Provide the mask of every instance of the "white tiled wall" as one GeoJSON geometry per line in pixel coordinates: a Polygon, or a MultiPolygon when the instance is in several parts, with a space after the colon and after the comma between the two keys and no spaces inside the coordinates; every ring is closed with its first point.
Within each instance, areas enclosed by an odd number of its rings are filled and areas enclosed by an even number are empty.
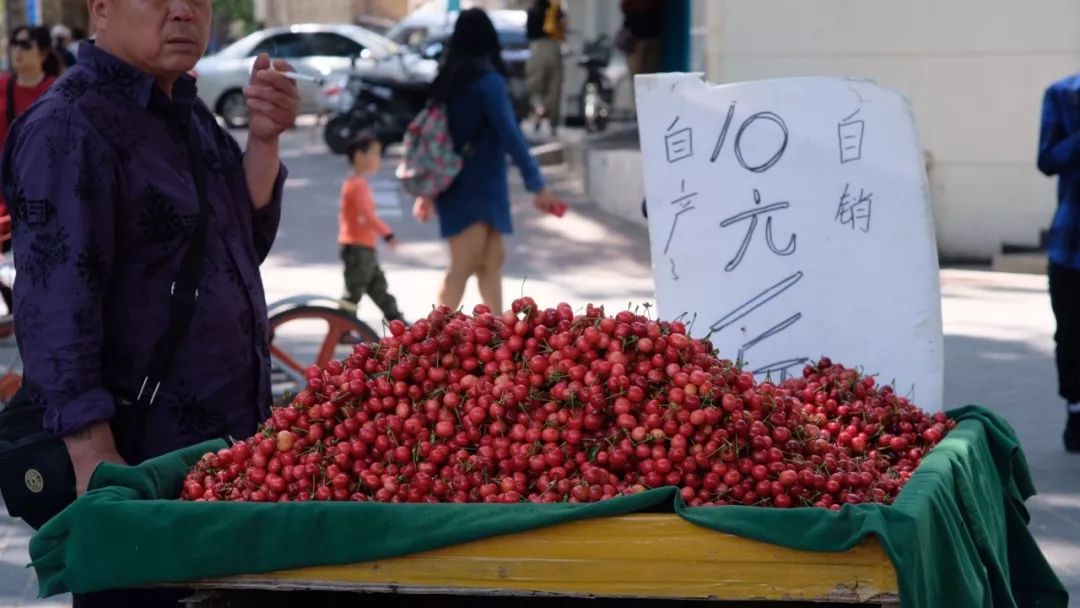
{"type": "Polygon", "coordinates": [[[692,37],[695,64],[703,65],[711,80],[721,82],[804,75],[867,76],[906,93],[914,105],[923,144],[934,159],[931,174],[939,246],[944,256],[989,258],[999,251],[1002,242],[1035,244],[1040,230],[1048,225],[1055,203],[1053,182],[1041,176],[1034,167],[1043,89],[1053,80],[1080,69],[1080,2],[1069,0],[1018,2],[1011,0],[912,0],[892,2],[853,0],[696,0],[692,37]],[[695,44],[695,36],[706,40],[695,44]]]}

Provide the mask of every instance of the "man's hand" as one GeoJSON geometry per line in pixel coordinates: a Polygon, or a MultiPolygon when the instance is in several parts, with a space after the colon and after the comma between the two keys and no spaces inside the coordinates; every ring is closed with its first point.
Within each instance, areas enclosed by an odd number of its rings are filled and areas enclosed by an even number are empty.
{"type": "Polygon", "coordinates": [[[269,57],[265,53],[256,58],[249,83],[244,89],[250,116],[248,141],[243,163],[247,186],[255,209],[260,210],[266,207],[271,201],[280,166],[278,135],[294,125],[298,111],[300,98],[296,83],[284,76],[281,72],[292,71],[292,67],[286,62],[277,60],[272,69],[269,57]]]}
{"type": "Polygon", "coordinates": [[[417,197],[414,203],[413,211],[413,215],[416,220],[421,223],[426,223],[435,213],[435,207],[434,202],[432,199],[424,197],[417,197]]]}
{"type": "Polygon", "coordinates": [[[392,251],[397,251],[400,247],[400,242],[397,237],[393,237],[386,241],[388,248],[392,251]]]}
{"type": "Polygon", "coordinates": [[[64,437],[64,441],[71,459],[76,478],[76,492],[79,497],[86,492],[91,476],[98,465],[102,462],[110,462],[118,464],[126,464],[117,451],[111,429],[107,422],[96,422],[70,435],[64,437]]]}
{"type": "Polygon", "coordinates": [[[300,96],[296,82],[285,77],[281,72],[293,71],[292,66],[283,60],[275,60],[272,68],[269,56],[264,53],[258,56],[254,64],[248,85],[243,88],[250,116],[249,129],[250,138],[265,142],[273,141],[284,131],[294,126],[297,116],[300,103],[300,96]]]}

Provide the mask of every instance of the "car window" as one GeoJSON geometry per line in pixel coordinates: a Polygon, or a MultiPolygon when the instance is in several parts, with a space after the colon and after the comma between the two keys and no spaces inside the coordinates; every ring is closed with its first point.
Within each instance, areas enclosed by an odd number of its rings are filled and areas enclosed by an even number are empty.
{"type": "Polygon", "coordinates": [[[310,41],[304,36],[292,33],[284,33],[270,37],[258,44],[251,53],[253,57],[265,52],[274,58],[293,59],[311,56],[312,52],[310,41]]]}
{"type": "Polygon", "coordinates": [[[348,57],[361,54],[364,49],[362,45],[351,39],[335,33],[324,32],[320,33],[307,34],[310,40],[310,45],[313,55],[323,56],[348,57]]]}

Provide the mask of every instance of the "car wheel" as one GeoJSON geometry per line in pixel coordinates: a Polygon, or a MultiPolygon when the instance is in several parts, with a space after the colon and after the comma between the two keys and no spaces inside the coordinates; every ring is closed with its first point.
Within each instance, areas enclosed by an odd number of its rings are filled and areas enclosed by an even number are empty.
{"type": "Polygon", "coordinates": [[[229,128],[238,129],[242,129],[247,127],[250,121],[245,99],[241,91],[237,90],[233,90],[225,94],[218,103],[219,113],[223,118],[225,123],[229,128]]]}

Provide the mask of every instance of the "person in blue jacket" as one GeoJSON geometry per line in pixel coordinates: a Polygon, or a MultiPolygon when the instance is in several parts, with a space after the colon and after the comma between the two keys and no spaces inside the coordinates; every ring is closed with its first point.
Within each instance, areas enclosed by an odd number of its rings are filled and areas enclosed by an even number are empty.
{"type": "Polygon", "coordinates": [[[450,187],[434,200],[418,198],[412,213],[421,222],[427,221],[434,212],[438,214],[441,236],[449,242],[450,263],[438,296],[438,304],[456,309],[460,306],[468,278],[476,275],[482,302],[497,312],[502,310],[502,270],[505,253],[503,237],[512,233],[512,227],[506,156],[510,156],[520,171],[528,191],[534,193],[534,206],[541,211],[551,211],[558,200],[549,192],[517,122],[511,105],[505,78],[507,74],[495,28],[483,9],[468,9],[459,14],[443,64],[432,87],[431,101],[445,104],[450,132],[455,145],[464,158],[464,166],[450,187]]]}
{"type": "Polygon", "coordinates": [[[1049,231],[1048,254],[1049,296],[1057,325],[1055,335],[1059,393],[1067,404],[1068,416],[1063,438],[1067,452],[1080,453],[1080,73],[1057,81],[1048,88],[1044,97],[1037,166],[1046,176],[1058,176],[1058,203],[1049,231]]]}

